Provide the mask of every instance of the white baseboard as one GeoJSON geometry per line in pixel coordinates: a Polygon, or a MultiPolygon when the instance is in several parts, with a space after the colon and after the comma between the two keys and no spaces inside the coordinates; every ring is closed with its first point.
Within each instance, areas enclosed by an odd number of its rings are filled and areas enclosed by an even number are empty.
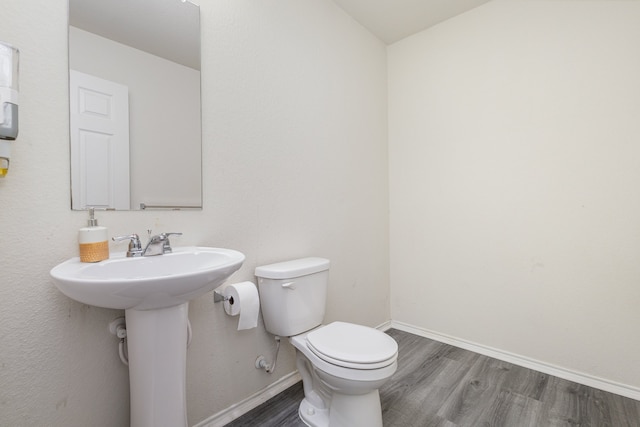
{"type": "Polygon", "coordinates": [[[401,322],[395,321],[391,321],[390,327],[396,329],[478,353],[487,356],[510,363],[531,369],[550,375],[581,384],[616,394],[640,401],[640,388],[612,381],[542,362],[519,355],[467,341],[461,339],[414,326],[401,322]]]}
{"type": "Polygon", "coordinates": [[[381,331],[385,332],[392,328],[392,321],[390,320],[387,321],[381,324],[376,327],[375,328],[381,331]]]}
{"type": "Polygon", "coordinates": [[[245,399],[221,411],[198,423],[193,427],[220,427],[225,425],[236,419],[300,381],[301,378],[297,371],[291,373],[279,379],[279,380],[245,399]]]}

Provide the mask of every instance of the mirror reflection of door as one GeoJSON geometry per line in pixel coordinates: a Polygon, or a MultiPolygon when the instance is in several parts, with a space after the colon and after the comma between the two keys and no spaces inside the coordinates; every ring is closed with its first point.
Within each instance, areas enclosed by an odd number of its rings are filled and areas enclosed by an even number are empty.
{"type": "Polygon", "coordinates": [[[70,69],[70,130],[72,174],[72,209],[84,209],[91,207],[110,209],[130,209],[129,156],[129,111],[128,90],[126,86],[70,69]]]}
{"type": "MultiPolygon", "coordinates": [[[[104,176],[100,180],[97,171],[108,167],[96,160],[105,158],[106,153],[94,155],[97,164],[80,171],[74,171],[77,161],[72,164],[71,173],[74,177],[95,170],[94,182],[89,187],[76,189],[72,178],[72,209],[82,209],[85,205],[118,209],[170,209],[202,209],[202,150],[200,88],[200,40],[199,7],[189,1],[171,0],[69,0],[69,69],[84,73],[128,87],[129,112],[129,199],[127,207],[110,207],[105,195],[112,184],[112,176],[104,176]],[[92,201],[81,200],[79,194],[92,201]]],[[[98,139],[99,133],[92,133],[91,138],[98,139]]]]}

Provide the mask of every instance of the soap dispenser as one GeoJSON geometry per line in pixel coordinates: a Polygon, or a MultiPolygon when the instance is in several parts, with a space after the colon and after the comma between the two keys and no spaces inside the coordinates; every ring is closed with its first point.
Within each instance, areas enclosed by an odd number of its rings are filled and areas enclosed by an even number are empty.
{"type": "Polygon", "coordinates": [[[11,142],[17,138],[18,132],[18,73],[19,51],[14,47],[5,43],[0,41],[0,178],[5,177],[8,173],[11,154],[11,142]]]}
{"type": "Polygon", "coordinates": [[[107,232],[107,227],[99,226],[95,214],[94,209],[92,206],[89,210],[89,218],[87,227],[84,227],[79,230],[78,237],[80,257],[80,262],[98,262],[109,258],[109,248],[107,232]]]}

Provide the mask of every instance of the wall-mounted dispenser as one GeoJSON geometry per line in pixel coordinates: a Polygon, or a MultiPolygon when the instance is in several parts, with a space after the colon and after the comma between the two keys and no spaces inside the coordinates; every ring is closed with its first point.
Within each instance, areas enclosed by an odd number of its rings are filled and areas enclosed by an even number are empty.
{"type": "Polygon", "coordinates": [[[18,77],[19,51],[12,46],[0,41],[0,177],[5,177],[8,171],[11,154],[11,141],[16,139],[18,134],[18,77]]]}

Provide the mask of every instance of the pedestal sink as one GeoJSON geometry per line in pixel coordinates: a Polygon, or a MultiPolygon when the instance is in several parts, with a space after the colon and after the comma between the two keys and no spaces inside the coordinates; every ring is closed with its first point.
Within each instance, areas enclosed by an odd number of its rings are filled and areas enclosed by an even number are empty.
{"type": "Polygon", "coordinates": [[[245,258],[242,253],[229,249],[202,247],[174,248],[173,253],[149,257],[127,258],[124,253],[112,254],[110,259],[96,263],[83,263],[76,257],[60,264],[52,269],[50,274],[59,290],[70,298],[83,303],[99,307],[125,310],[128,346],[131,405],[131,427],[187,426],[186,407],[186,355],[188,302],[218,287],[233,273],[239,269],[245,258]]]}

